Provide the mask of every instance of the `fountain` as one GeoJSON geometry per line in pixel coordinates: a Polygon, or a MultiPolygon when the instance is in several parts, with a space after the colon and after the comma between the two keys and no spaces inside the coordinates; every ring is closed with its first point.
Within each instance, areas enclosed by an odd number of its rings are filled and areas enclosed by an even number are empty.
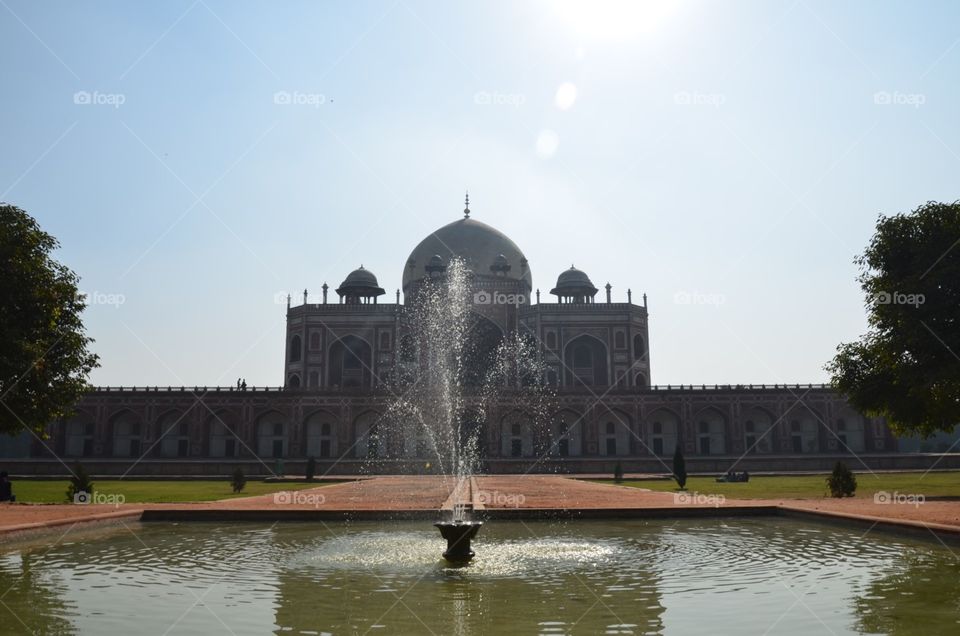
{"type": "Polygon", "coordinates": [[[433,525],[440,531],[441,535],[447,542],[447,548],[443,553],[443,557],[449,562],[456,564],[463,564],[469,562],[476,555],[471,548],[471,541],[477,534],[484,522],[470,519],[472,507],[465,504],[455,504],[452,510],[453,518],[448,521],[438,521],[433,525]]]}
{"type": "Polygon", "coordinates": [[[438,522],[433,525],[440,530],[441,535],[447,542],[447,548],[443,553],[443,558],[452,563],[467,563],[476,555],[471,548],[471,541],[477,534],[484,522],[471,520],[438,522]]]}
{"type": "Polygon", "coordinates": [[[454,257],[448,264],[435,255],[428,270],[432,275],[423,280],[403,316],[403,336],[400,346],[400,362],[391,383],[395,399],[388,408],[380,439],[375,441],[379,458],[390,454],[407,459],[427,454],[436,459],[436,471],[452,482],[451,494],[442,508],[450,517],[434,524],[448,544],[443,558],[452,563],[467,563],[475,556],[470,543],[480,530],[483,522],[473,519],[472,475],[477,471],[483,442],[482,427],[487,408],[497,403],[498,393],[508,387],[512,396],[525,394],[542,395],[543,373],[537,367],[536,347],[514,334],[503,336],[495,325],[473,306],[474,277],[463,260],[454,257]]]}

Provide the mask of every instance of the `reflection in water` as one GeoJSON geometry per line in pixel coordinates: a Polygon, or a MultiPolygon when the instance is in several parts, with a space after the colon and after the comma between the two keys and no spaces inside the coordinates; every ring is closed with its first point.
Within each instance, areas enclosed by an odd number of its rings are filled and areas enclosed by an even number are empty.
{"type": "Polygon", "coordinates": [[[945,554],[934,551],[906,551],[900,559],[895,560],[867,585],[855,602],[857,628],[864,633],[875,633],[895,635],[920,634],[960,633],[960,597],[956,584],[959,558],[955,549],[953,554],[945,554]],[[944,581],[944,572],[951,573],[955,581],[950,582],[944,581]],[[946,566],[942,561],[946,558],[949,562],[946,566]]]}
{"type": "Polygon", "coordinates": [[[10,546],[0,557],[0,586],[4,603],[27,627],[6,616],[0,622],[0,632],[82,633],[101,634],[160,633],[313,634],[416,633],[459,634],[502,633],[744,634],[761,633],[791,634],[836,633],[933,634],[954,631],[960,618],[960,567],[948,549],[936,544],[776,519],[546,523],[489,523],[477,543],[478,558],[467,567],[453,568],[438,558],[444,544],[429,524],[400,523],[314,524],[147,524],[106,535],[69,535],[59,544],[10,546]]]}

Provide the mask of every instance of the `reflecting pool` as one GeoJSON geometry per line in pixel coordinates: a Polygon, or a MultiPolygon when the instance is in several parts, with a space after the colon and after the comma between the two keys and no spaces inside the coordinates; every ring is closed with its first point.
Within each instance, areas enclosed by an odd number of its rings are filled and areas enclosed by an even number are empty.
{"type": "Polygon", "coordinates": [[[776,518],[592,522],[490,522],[474,542],[475,560],[465,567],[451,567],[439,557],[446,544],[429,523],[130,524],[80,531],[0,548],[0,629],[3,633],[176,634],[390,634],[570,634],[919,634],[960,633],[960,549],[928,541],[776,518]]]}

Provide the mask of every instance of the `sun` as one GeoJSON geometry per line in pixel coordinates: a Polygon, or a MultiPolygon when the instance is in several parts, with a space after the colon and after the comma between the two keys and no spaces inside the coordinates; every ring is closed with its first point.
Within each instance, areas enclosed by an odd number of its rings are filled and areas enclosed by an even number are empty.
{"type": "Polygon", "coordinates": [[[626,39],[655,32],[678,8],[679,0],[556,0],[549,5],[582,37],[594,39],[626,39]]]}

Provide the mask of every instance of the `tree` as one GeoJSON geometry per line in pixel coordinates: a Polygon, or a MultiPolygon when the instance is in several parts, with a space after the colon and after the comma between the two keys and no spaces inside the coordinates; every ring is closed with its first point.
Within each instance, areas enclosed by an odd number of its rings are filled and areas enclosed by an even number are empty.
{"type": "Polygon", "coordinates": [[[831,475],[827,477],[827,485],[832,496],[836,498],[851,496],[855,493],[857,485],[855,476],[845,463],[838,461],[835,466],[831,475]]]}
{"type": "Polygon", "coordinates": [[[98,364],[98,357],[87,349],[93,340],[86,336],[80,315],[86,302],[77,289],[78,277],[70,269],[54,260],[50,253],[59,246],[55,238],[41,230],[37,222],[24,211],[16,206],[0,204],[0,341],[0,433],[18,434],[26,427],[41,436],[50,422],[71,415],[75,404],[87,388],[87,376],[98,364]]]}
{"type": "Polygon", "coordinates": [[[232,489],[234,493],[241,493],[247,482],[243,469],[238,465],[234,470],[231,481],[232,489]]]}
{"type": "Polygon", "coordinates": [[[879,218],[870,244],[855,261],[860,267],[859,284],[866,295],[869,329],[857,342],[841,344],[834,359],[827,365],[835,388],[847,395],[852,405],[868,415],[885,417],[895,433],[928,436],[938,431],[951,431],[960,420],[960,202],[951,204],[928,202],[911,213],[879,218]]]}
{"type": "Polygon", "coordinates": [[[687,474],[685,466],[685,460],[680,445],[677,444],[673,458],[673,477],[676,481],[680,490],[684,490],[687,479],[687,474]]]}
{"type": "Polygon", "coordinates": [[[312,481],[316,473],[316,460],[312,455],[307,460],[305,472],[305,477],[307,481],[312,481]]]}
{"type": "Polygon", "coordinates": [[[94,492],[94,484],[82,464],[77,463],[74,467],[66,493],[67,502],[84,503],[90,503],[94,492]],[[85,498],[84,502],[77,499],[77,495],[84,492],[85,498]]]}

